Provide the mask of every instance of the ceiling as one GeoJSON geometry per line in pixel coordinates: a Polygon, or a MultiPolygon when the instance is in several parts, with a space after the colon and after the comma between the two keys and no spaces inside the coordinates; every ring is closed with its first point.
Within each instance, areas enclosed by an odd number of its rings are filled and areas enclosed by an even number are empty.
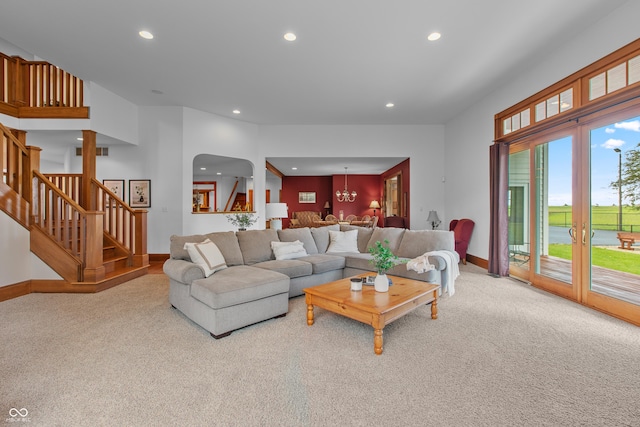
{"type": "Polygon", "coordinates": [[[373,124],[442,124],[535,64],[556,43],[564,43],[617,7],[626,0],[395,0],[327,0],[321,1],[299,0],[183,0],[179,2],[159,2],[155,0],[3,0],[0,16],[0,38],[83,79],[93,82],[140,106],[184,106],[256,124],[368,125],[373,124]],[[443,34],[440,40],[431,43],[426,36],[435,30],[443,34]],[[137,34],[142,29],[152,31],[155,39],[145,40],[137,34]],[[282,36],[289,31],[297,34],[297,41],[287,42],[282,36]]]}

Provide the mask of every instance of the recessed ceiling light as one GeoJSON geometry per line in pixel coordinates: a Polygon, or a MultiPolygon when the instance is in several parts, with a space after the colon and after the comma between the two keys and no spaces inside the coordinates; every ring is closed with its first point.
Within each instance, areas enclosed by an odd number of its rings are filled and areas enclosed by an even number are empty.
{"type": "Polygon", "coordinates": [[[289,32],[285,34],[284,35],[284,39],[288,41],[294,41],[298,38],[297,37],[294,33],[289,32]]]}
{"type": "Polygon", "coordinates": [[[235,109],[231,112],[234,114],[240,114],[241,112],[240,110],[236,109],[235,109]]]}
{"type": "Polygon", "coordinates": [[[145,30],[141,30],[139,33],[139,34],[141,37],[149,40],[154,38],[153,34],[150,32],[145,30]]]}
{"type": "Polygon", "coordinates": [[[441,38],[441,34],[438,32],[434,32],[430,34],[429,34],[427,38],[430,41],[435,41],[441,38]]]}
{"type": "Polygon", "coordinates": [[[293,170],[297,170],[299,168],[295,167],[290,168],[293,170]]]}
{"type": "Polygon", "coordinates": [[[83,141],[83,137],[79,137],[75,139],[79,140],[77,141],[83,141]]]}
{"type": "Polygon", "coordinates": [[[222,175],[222,173],[221,172],[217,172],[216,175],[222,175]]]}
{"type": "Polygon", "coordinates": [[[394,103],[389,102],[389,103],[386,104],[387,109],[388,108],[391,108],[395,106],[394,103]]]}
{"type": "Polygon", "coordinates": [[[206,170],[206,167],[201,167],[200,170],[206,170]]]}

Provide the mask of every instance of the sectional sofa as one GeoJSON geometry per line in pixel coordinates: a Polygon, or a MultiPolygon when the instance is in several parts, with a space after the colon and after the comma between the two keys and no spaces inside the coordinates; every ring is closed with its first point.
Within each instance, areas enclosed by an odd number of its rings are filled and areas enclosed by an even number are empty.
{"type": "Polygon", "coordinates": [[[433,251],[447,251],[451,256],[432,255],[427,258],[434,268],[422,274],[409,270],[405,264],[396,265],[388,274],[439,284],[445,289],[452,284],[447,270],[454,255],[457,263],[459,259],[454,250],[454,236],[452,231],[410,230],[395,228],[369,228],[339,225],[316,228],[274,229],[211,233],[204,235],[170,236],[170,257],[162,268],[170,280],[169,299],[171,305],[206,330],[215,338],[226,336],[236,329],[268,319],[285,315],[288,311],[288,299],[304,294],[302,289],[374,270],[368,250],[376,241],[388,241],[393,253],[406,260],[412,259],[433,251]]]}

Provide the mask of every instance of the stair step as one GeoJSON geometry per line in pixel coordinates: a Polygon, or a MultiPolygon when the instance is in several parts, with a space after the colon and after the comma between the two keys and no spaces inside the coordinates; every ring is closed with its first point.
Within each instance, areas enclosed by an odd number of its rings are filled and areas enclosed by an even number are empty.
{"type": "Polygon", "coordinates": [[[70,285],[78,290],[75,292],[99,292],[113,287],[133,279],[148,274],[148,266],[143,267],[127,267],[116,269],[116,270],[105,274],[105,279],[95,283],[85,282],[74,282],[70,285]]]}
{"type": "Polygon", "coordinates": [[[105,268],[105,273],[116,271],[116,270],[128,267],[128,256],[118,256],[120,257],[103,258],[103,265],[105,268]]]}

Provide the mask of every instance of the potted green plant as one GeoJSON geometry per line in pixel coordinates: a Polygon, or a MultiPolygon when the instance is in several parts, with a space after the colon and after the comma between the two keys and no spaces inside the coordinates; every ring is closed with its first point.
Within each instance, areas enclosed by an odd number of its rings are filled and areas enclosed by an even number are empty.
{"type": "Polygon", "coordinates": [[[234,213],[226,216],[229,222],[238,228],[239,231],[243,231],[257,222],[258,218],[257,215],[255,218],[253,213],[245,212],[237,212],[239,213],[234,213]]]}
{"type": "Polygon", "coordinates": [[[384,292],[388,291],[389,283],[386,275],[387,271],[396,265],[402,263],[397,256],[393,253],[389,247],[389,241],[385,239],[384,241],[385,247],[380,241],[376,241],[374,245],[369,248],[369,252],[372,256],[371,263],[375,266],[377,273],[374,284],[375,290],[379,292],[384,292]]]}

